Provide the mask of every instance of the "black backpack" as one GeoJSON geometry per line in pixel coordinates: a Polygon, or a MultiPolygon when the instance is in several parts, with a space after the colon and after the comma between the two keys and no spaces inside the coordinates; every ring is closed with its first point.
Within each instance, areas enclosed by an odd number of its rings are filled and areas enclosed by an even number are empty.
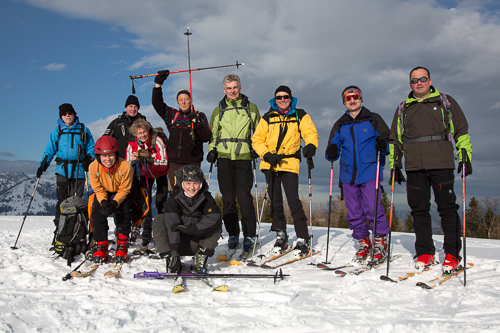
{"type": "Polygon", "coordinates": [[[88,227],[88,208],[86,200],[77,196],[72,196],[64,200],[60,205],[61,212],[58,227],[56,231],[56,240],[55,251],[67,260],[69,267],[73,261],[73,257],[81,253],[85,253],[88,247],[87,236],[89,234],[88,227]]]}

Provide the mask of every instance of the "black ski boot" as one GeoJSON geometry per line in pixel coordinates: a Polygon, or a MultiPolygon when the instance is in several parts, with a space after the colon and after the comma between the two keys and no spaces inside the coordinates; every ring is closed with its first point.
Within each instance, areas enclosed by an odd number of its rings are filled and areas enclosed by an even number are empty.
{"type": "Polygon", "coordinates": [[[277,230],[276,239],[272,253],[274,255],[278,255],[284,252],[288,249],[288,237],[286,233],[286,230],[277,230]]]}

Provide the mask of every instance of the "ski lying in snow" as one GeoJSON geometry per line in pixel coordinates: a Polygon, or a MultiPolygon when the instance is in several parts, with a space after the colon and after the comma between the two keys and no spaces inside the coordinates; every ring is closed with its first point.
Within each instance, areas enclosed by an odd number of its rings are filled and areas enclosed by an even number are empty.
{"type": "Polygon", "coordinates": [[[196,271],[191,268],[184,265],[183,264],[183,269],[181,270],[189,272],[194,275],[196,279],[202,282],[207,286],[212,289],[212,292],[216,291],[219,292],[227,292],[228,290],[228,286],[224,284],[223,285],[215,286],[210,279],[205,276],[200,275],[196,275],[197,273],[196,271]]]}
{"type": "Polygon", "coordinates": [[[331,267],[327,265],[322,263],[318,263],[316,266],[321,269],[324,270],[335,270],[333,271],[339,270],[344,268],[353,267],[355,266],[352,264],[348,264],[336,267],[331,267]]]}
{"type": "Polygon", "coordinates": [[[227,249],[223,252],[225,253],[219,254],[216,258],[217,260],[222,261],[230,261],[232,258],[241,247],[241,242],[236,249],[227,249]]]}
{"type": "Polygon", "coordinates": [[[179,276],[175,278],[174,282],[174,286],[172,292],[174,293],[178,293],[185,292],[186,290],[186,281],[184,277],[180,276],[179,276]]]}
{"type": "Polygon", "coordinates": [[[436,264],[431,264],[424,268],[423,270],[419,271],[408,272],[404,275],[393,279],[386,275],[381,275],[380,278],[383,281],[387,281],[396,283],[402,281],[406,280],[410,278],[432,270],[435,265],[436,264]]]}
{"type": "Polygon", "coordinates": [[[93,275],[93,274],[100,266],[100,264],[98,264],[92,263],[92,264],[79,271],[74,271],[70,273],[71,277],[74,278],[84,278],[93,275]]]}
{"type": "Polygon", "coordinates": [[[131,260],[131,256],[129,254],[123,263],[116,263],[111,269],[104,273],[104,277],[107,279],[111,279],[114,278],[118,279],[123,265],[131,260]]]}
{"type": "Polygon", "coordinates": [[[143,246],[138,249],[134,250],[133,253],[135,255],[149,255],[154,254],[154,251],[150,250],[147,245],[145,246],[143,246]]]}
{"type": "Polygon", "coordinates": [[[293,251],[293,248],[289,248],[289,249],[277,255],[272,256],[272,255],[265,257],[262,261],[258,263],[251,261],[250,261],[246,264],[249,266],[256,267],[260,267],[266,264],[283,256],[293,251]]]}
{"type": "MultiPolygon", "coordinates": [[[[364,272],[369,271],[372,269],[375,269],[384,265],[388,262],[385,261],[384,262],[373,265],[369,263],[356,268],[352,270],[346,270],[348,271],[342,270],[336,270],[335,272],[339,277],[343,277],[347,275],[358,275],[364,272]]],[[[391,256],[390,260],[391,262],[401,257],[401,254],[398,254],[391,256]]]]}
{"type": "Polygon", "coordinates": [[[294,257],[294,258],[284,262],[280,264],[274,265],[269,265],[265,264],[260,266],[261,268],[270,269],[274,269],[285,265],[290,264],[294,262],[308,258],[321,252],[321,250],[319,251],[315,251],[306,255],[298,257],[294,257]]]}
{"type": "MultiPolygon", "coordinates": [[[[418,286],[424,289],[432,289],[436,287],[454,277],[457,276],[463,272],[464,272],[463,266],[461,266],[460,269],[450,274],[440,276],[431,280],[427,282],[417,282],[416,286],[418,286]]],[[[468,269],[474,266],[474,264],[469,262],[466,269],[468,269]]]]}

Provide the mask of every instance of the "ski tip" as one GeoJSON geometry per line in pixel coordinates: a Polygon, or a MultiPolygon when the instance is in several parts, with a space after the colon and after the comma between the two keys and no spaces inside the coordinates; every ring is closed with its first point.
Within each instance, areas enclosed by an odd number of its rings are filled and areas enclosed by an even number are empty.
{"type": "Polygon", "coordinates": [[[219,255],[215,258],[220,261],[228,261],[229,259],[226,255],[222,254],[219,255]]]}
{"type": "Polygon", "coordinates": [[[418,286],[424,289],[433,289],[434,287],[435,286],[431,286],[423,282],[418,282],[417,281],[416,286],[418,286]]]}
{"type": "Polygon", "coordinates": [[[242,265],[241,262],[240,262],[236,260],[232,260],[229,264],[231,266],[240,266],[242,265]]]}
{"type": "Polygon", "coordinates": [[[394,280],[388,276],[384,275],[381,275],[380,278],[382,281],[387,281],[396,283],[398,282],[394,280]]]}
{"type": "Polygon", "coordinates": [[[326,269],[324,268],[328,268],[329,267],[324,264],[320,263],[319,262],[316,266],[319,268],[326,269]]]}
{"type": "Polygon", "coordinates": [[[275,267],[265,264],[263,265],[262,265],[259,267],[266,269],[274,269],[275,267]]]}
{"type": "Polygon", "coordinates": [[[223,285],[216,287],[211,291],[222,292],[227,292],[228,290],[228,286],[226,285],[223,285]]]}
{"type": "Polygon", "coordinates": [[[181,293],[185,291],[185,288],[183,286],[179,285],[175,286],[174,285],[172,292],[175,293],[181,293]]]}

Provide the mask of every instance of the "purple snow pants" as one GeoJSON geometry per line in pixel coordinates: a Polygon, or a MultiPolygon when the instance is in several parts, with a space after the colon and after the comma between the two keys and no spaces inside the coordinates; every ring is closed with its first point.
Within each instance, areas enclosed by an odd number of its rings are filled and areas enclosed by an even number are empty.
{"type": "MultiPolygon", "coordinates": [[[[362,184],[357,185],[355,181],[353,185],[346,183],[342,183],[344,198],[348,215],[346,219],[349,224],[349,229],[353,230],[353,238],[358,240],[366,238],[370,236],[370,232],[365,219],[368,219],[370,224],[370,228],[373,228],[375,193],[375,181],[369,181],[362,184]]],[[[377,220],[375,232],[376,235],[387,235],[389,232],[389,227],[381,201],[380,185],[377,206],[377,220]]]]}

